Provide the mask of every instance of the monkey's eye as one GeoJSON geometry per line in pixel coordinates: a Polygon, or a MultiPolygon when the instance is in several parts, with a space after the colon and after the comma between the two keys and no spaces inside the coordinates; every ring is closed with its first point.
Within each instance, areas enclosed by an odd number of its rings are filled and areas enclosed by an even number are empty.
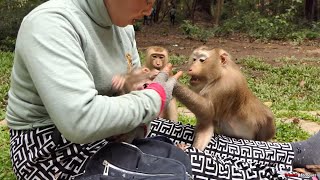
{"type": "Polygon", "coordinates": [[[204,59],[200,59],[200,62],[204,62],[206,60],[204,59]]]}
{"type": "Polygon", "coordinates": [[[157,58],[157,55],[152,55],[152,58],[157,58]]]}
{"type": "Polygon", "coordinates": [[[194,58],[193,57],[193,61],[196,61],[198,59],[194,58]]]}

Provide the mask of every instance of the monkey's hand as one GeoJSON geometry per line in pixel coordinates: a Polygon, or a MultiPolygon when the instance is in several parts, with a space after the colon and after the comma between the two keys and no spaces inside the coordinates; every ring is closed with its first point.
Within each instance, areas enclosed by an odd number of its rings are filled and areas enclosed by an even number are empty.
{"type": "Polygon", "coordinates": [[[112,137],[107,138],[108,141],[115,142],[122,142],[133,143],[131,142],[135,139],[140,139],[146,137],[148,129],[147,126],[143,124],[139,126],[127,133],[118,135],[110,136],[112,137]]]}
{"type": "Polygon", "coordinates": [[[112,89],[116,90],[117,91],[118,91],[122,90],[126,82],[126,77],[123,75],[115,75],[114,77],[113,75],[112,82],[112,89]]]}
{"type": "Polygon", "coordinates": [[[191,146],[181,143],[175,145],[177,146],[177,147],[184,151],[191,146]]]}
{"type": "Polygon", "coordinates": [[[173,89],[177,82],[177,80],[182,74],[182,72],[181,71],[169,78],[169,73],[172,68],[172,64],[169,63],[156,77],[153,81],[147,88],[148,89],[152,89],[158,92],[162,99],[162,109],[167,106],[172,98],[172,93],[173,89]],[[165,93],[163,94],[161,90],[158,85],[162,86],[165,93]]]}
{"type": "Polygon", "coordinates": [[[150,72],[150,77],[149,75],[150,80],[154,80],[154,78],[158,75],[160,71],[156,69],[152,69],[150,72]]]}
{"type": "MultiPolygon", "coordinates": [[[[172,69],[172,65],[173,64],[169,63],[162,69],[162,72],[164,72],[168,74],[168,75],[172,75],[173,74],[172,69]]],[[[183,75],[183,71],[179,71],[171,77],[175,78],[177,80],[183,75]]]]}

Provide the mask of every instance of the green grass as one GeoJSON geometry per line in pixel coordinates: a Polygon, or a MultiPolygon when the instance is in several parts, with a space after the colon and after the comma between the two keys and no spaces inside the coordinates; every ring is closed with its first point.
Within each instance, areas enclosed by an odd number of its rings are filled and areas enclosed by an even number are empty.
{"type": "Polygon", "coordinates": [[[8,128],[3,126],[0,126],[0,179],[3,180],[11,180],[15,179],[15,177],[12,170],[11,165],[9,150],[9,143],[10,143],[9,139],[9,135],[8,128]]]}
{"type": "MultiPolygon", "coordinates": [[[[4,119],[5,117],[5,109],[7,102],[7,93],[9,89],[10,74],[12,66],[13,58],[13,54],[9,52],[1,52],[0,50],[0,121],[4,119]]],[[[13,175],[9,153],[9,132],[7,127],[1,126],[0,127],[0,179],[7,180],[11,180],[15,179],[15,176],[13,175]]]]}
{"type": "Polygon", "coordinates": [[[315,122],[320,123],[320,120],[319,115],[314,115],[307,111],[289,111],[282,110],[278,111],[275,111],[275,116],[279,118],[285,118],[289,117],[293,118],[294,117],[298,117],[303,120],[307,120],[315,122]]]}
{"type": "Polygon", "coordinates": [[[0,50],[0,120],[4,119],[5,114],[5,110],[7,95],[7,93],[9,89],[9,84],[12,65],[13,58],[13,54],[8,52],[1,52],[0,50]]]}
{"type": "MultiPolygon", "coordinates": [[[[320,78],[319,80],[320,68],[319,59],[314,59],[298,60],[294,58],[287,58],[275,59],[273,62],[276,66],[266,63],[260,59],[253,57],[246,57],[238,62],[247,78],[249,86],[256,95],[264,102],[272,102],[271,108],[277,118],[276,122],[277,130],[276,137],[273,139],[278,142],[286,142],[297,141],[307,139],[310,135],[295,124],[291,123],[285,123],[280,119],[291,118],[297,118],[316,122],[320,122],[319,116],[309,114],[308,111],[313,111],[320,110],[320,78]],[[301,81],[304,81],[304,85],[299,85],[301,81]]],[[[7,95],[9,88],[10,71],[12,67],[13,53],[0,52],[0,121],[4,119],[7,95]]],[[[0,179],[4,179],[8,180],[15,179],[11,168],[11,164],[9,156],[9,135],[8,128],[0,126],[0,179]]],[[[186,62],[187,58],[183,56],[170,56],[170,62],[178,69],[183,67],[186,62]]],[[[195,125],[195,118],[180,114],[179,119],[182,123],[195,125]]],[[[189,79],[185,74],[178,80],[186,85],[189,79]]],[[[140,53],[142,61],[144,58],[144,54],[140,53]]]]}
{"type": "Polygon", "coordinates": [[[242,70],[246,75],[250,87],[258,97],[264,101],[270,101],[273,103],[271,108],[276,111],[280,110],[301,111],[312,111],[320,109],[320,80],[319,76],[320,72],[320,64],[316,66],[312,64],[304,63],[300,62],[292,63],[286,61],[279,66],[275,67],[262,61],[258,58],[250,57],[240,61],[243,67],[242,70]],[[303,86],[298,85],[303,81],[305,82],[303,86]]]}
{"type": "MultiPolygon", "coordinates": [[[[291,142],[295,141],[304,140],[311,136],[310,135],[310,134],[303,130],[297,124],[291,123],[286,123],[279,119],[276,119],[276,135],[274,139],[271,141],[280,142],[291,142]]],[[[178,121],[182,122],[184,124],[196,125],[196,119],[193,117],[188,116],[180,114],[179,115],[178,121]]]]}
{"type": "Polygon", "coordinates": [[[290,142],[302,140],[306,139],[311,136],[307,132],[303,130],[297,125],[293,123],[286,123],[281,120],[277,119],[276,122],[276,135],[274,139],[274,141],[279,142],[290,142]]]}
{"type": "Polygon", "coordinates": [[[195,125],[196,123],[196,119],[194,117],[181,114],[179,114],[178,119],[178,121],[184,123],[182,124],[186,124],[195,125]]]}

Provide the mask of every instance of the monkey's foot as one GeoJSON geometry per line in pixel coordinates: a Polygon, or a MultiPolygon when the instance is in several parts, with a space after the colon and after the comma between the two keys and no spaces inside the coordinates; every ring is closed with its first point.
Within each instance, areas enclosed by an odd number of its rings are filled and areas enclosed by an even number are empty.
{"type": "Polygon", "coordinates": [[[185,150],[189,147],[191,147],[185,144],[176,144],[176,146],[184,151],[185,150]]]}

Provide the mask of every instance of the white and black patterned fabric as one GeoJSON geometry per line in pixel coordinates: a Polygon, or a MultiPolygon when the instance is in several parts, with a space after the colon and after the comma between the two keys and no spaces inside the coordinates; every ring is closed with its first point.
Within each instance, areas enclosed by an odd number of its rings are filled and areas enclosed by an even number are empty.
{"type": "MultiPolygon", "coordinates": [[[[197,179],[289,179],[289,177],[285,177],[284,174],[292,171],[292,162],[294,157],[294,153],[292,147],[289,143],[275,143],[249,140],[232,138],[221,135],[215,135],[211,140],[209,144],[203,152],[191,147],[186,150],[190,157],[192,165],[194,178],[197,179]]],[[[184,143],[190,145],[192,144],[194,135],[194,127],[189,125],[175,124],[167,120],[158,118],[152,122],[150,136],[155,136],[162,135],[170,138],[175,143],[184,143]]],[[[300,180],[304,178],[296,178],[300,180]]],[[[306,179],[310,179],[308,176],[306,179]]]]}
{"type": "Polygon", "coordinates": [[[49,126],[50,127],[37,128],[33,130],[20,131],[18,130],[10,130],[10,153],[13,169],[18,179],[25,180],[41,180],[64,179],[71,179],[84,172],[85,167],[85,163],[93,154],[108,142],[104,140],[89,144],[78,144],[72,143],[63,138],[56,142],[52,138],[55,127],[49,126]]]}
{"type": "MultiPolygon", "coordinates": [[[[288,143],[281,144],[275,143],[269,143],[238,139],[217,135],[212,138],[204,153],[194,148],[189,148],[185,151],[190,157],[194,179],[289,179],[283,176],[282,172],[292,171],[292,160],[294,156],[291,145],[288,143]]],[[[83,174],[88,158],[108,142],[103,140],[94,143],[86,144],[74,144],[61,137],[59,141],[53,139],[55,127],[51,126],[24,131],[18,130],[10,130],[10,142],[11,146],[10,153],[14,171],[18,179],[37,179],[41,180],[52,179],[72,179],[77,176],[83,174]]],[[[180,124],[175,124],[169,121],[161,119],[157,119],[152,122],[150,136],[163,135],[168,137],[176,143],[183,143],[192,144],[194,127],[180,124]]]]}

